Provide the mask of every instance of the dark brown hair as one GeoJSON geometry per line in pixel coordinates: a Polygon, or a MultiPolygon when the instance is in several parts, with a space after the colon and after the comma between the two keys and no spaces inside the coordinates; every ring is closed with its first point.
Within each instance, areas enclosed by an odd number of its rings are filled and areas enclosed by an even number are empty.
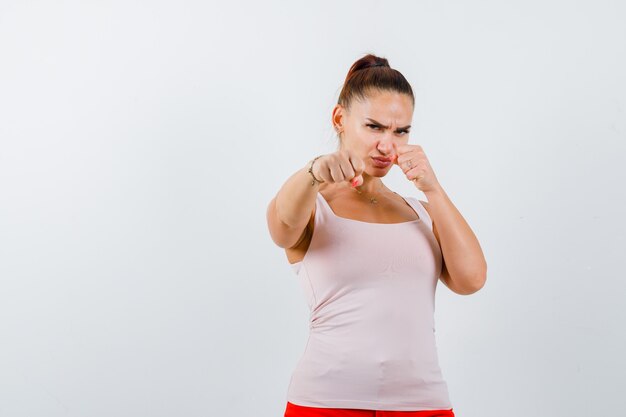
{"type": "Polygon", "coordinates": [[[368,54],[355,62],[349,70],[338,98],[338,104],[349,110],[353,99],[364,100],[368,94],[375,90],[386,91],[393,91],[409,95],[414,106],[415,101],[412,89],[410,85],[403,75],[398,71],[390,67],[386,58],[376,56],[372,54],[368,54]]]}

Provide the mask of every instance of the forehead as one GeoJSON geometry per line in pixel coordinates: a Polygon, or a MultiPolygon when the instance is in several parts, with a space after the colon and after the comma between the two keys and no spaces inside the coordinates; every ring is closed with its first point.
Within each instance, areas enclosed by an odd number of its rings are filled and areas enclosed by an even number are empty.
{"type": "Polygon", "coordinates": [[[376,91],[368,94],[364,100],[353,100],[351,112],[355,117],[364,118],[368,117],[385,124],[410,124],[413,114],[413,106],[411,98],[406,94],[388,91],[376,91]]]}

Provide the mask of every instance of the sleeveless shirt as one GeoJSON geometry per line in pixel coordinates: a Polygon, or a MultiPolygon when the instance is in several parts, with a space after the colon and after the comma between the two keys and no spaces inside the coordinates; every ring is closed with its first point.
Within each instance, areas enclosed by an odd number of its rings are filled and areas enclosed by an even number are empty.
{"type": "Polygon", "coordinates": [[[389,224],[365,222],[337,216],[319,191],[316,197],[315,225],[310,244],[303,259],[291,265],[301,284],[309,309],[309,335],[306,346],[291,376],[286,399],[294,404],[312,407],[410,411],[452,409],[447,384],[439,367],[434,325],[435,291],[442,267],[442,256],[439,245],[433,233],[430,216],[416,197],[402,198],[419,216],[418,220],[389,224]]]}

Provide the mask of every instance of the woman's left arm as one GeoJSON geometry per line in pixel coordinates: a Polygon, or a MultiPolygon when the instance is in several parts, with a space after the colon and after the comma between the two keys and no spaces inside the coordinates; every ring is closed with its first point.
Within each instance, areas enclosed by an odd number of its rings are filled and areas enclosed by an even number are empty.
{"type": "Polygon", "coordinates": [[[486,281],[487,265],[478,240],[467,223],[447,195],[438,181],[429,161],[420,145],[405,144],[394,145],[396,152],[395,163],[402,169],[407,179],[413,181],[414,185],[427,196],[428,203],[424,205],[427,209],[433,223],[433,231],[439,243],[444,260],[442,270],[441,279],[451,290],[459,294],[468,295],[478,291],[483,287],[486,281]]]}
{"type": "Polygon", "coordinates": [[[425,205],[433,223],[433,231],[440,245],[444,261],[442,270],[441,279],[448,288],[461,295],[468,295],[476,292],[482,288],[486,282],[487,264],[478,240],[468,224],[440,185],[424,193],[429,201],[425,205]]]}

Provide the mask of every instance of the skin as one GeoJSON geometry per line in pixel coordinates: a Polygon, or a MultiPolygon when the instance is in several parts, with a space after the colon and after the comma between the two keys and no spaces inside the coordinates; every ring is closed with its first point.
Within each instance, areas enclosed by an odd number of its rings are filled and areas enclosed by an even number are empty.
{"type": "MultiPolygon", "coordinates": [[[[369,92],[364,100],[353,99],[349,109],[336,104],[332,113],[332,122],[340,136],[339,152],[348,152],[353,165],[352,178],[337,182],[327,181],[318,185],[320,192],[336,215],[355,220],[378,223],[396,223],[418,219],[418,214],[398,195],[385,186],[381,179],[395,166],[401,169],[407,179],[426,195],[428,202],[420,201],[430,215],[433,225],[433,232],[441,248],[443,256],[442,282],[456,294],[469,295],[481,289],[486,281],[487,265],[478,240],[437,179],[421,145],[408,144],[409,134],[400,129],[410,125],[414,110],[411,99],[408,95],[395,92],[374,90],[369,92]],[[376,167],[373,160],[373,156],[394,158],[395,163],[384,168],[376,167]],[[374,205],[369,202],[369,196],[376,196],[379,203],[374,205]],[[357,179],[360,185],[354,188],[349,179],[357,179]]],[[[295,245],[284,248],[289,262],[294,263],[303,259],[313,234],[315,209],[314,205],[304,233],[295,245]]],[[[327,166],[332,166],[331,157],[323,156],[314,170],[317,178],[331,179],[331,173],[327,166]]]]}
{"type": "Polygon", "coordinates": [[[340,132],[340,150],[350,150],[360,157],[365,164],[365,170],[362,175],[363,182],[358,189],[369,194],[373,194],[382,187],[387,191],[391,191],[381,182],[381,177],[385,176],[393,166],[382,168],[376,167],[371,160],[373,156],[394,158],[398,156],[396,146],[408,144],[410,129],[403,129],[410,126],[414,111],[411,98],[407,95],[388,91],[374,91],[369,93],[367,99],[363,101],[356,99],[352,101],[349,110],[340,105],[336,105],[333,110],[332,117],[333,126],[340,132]]]}

